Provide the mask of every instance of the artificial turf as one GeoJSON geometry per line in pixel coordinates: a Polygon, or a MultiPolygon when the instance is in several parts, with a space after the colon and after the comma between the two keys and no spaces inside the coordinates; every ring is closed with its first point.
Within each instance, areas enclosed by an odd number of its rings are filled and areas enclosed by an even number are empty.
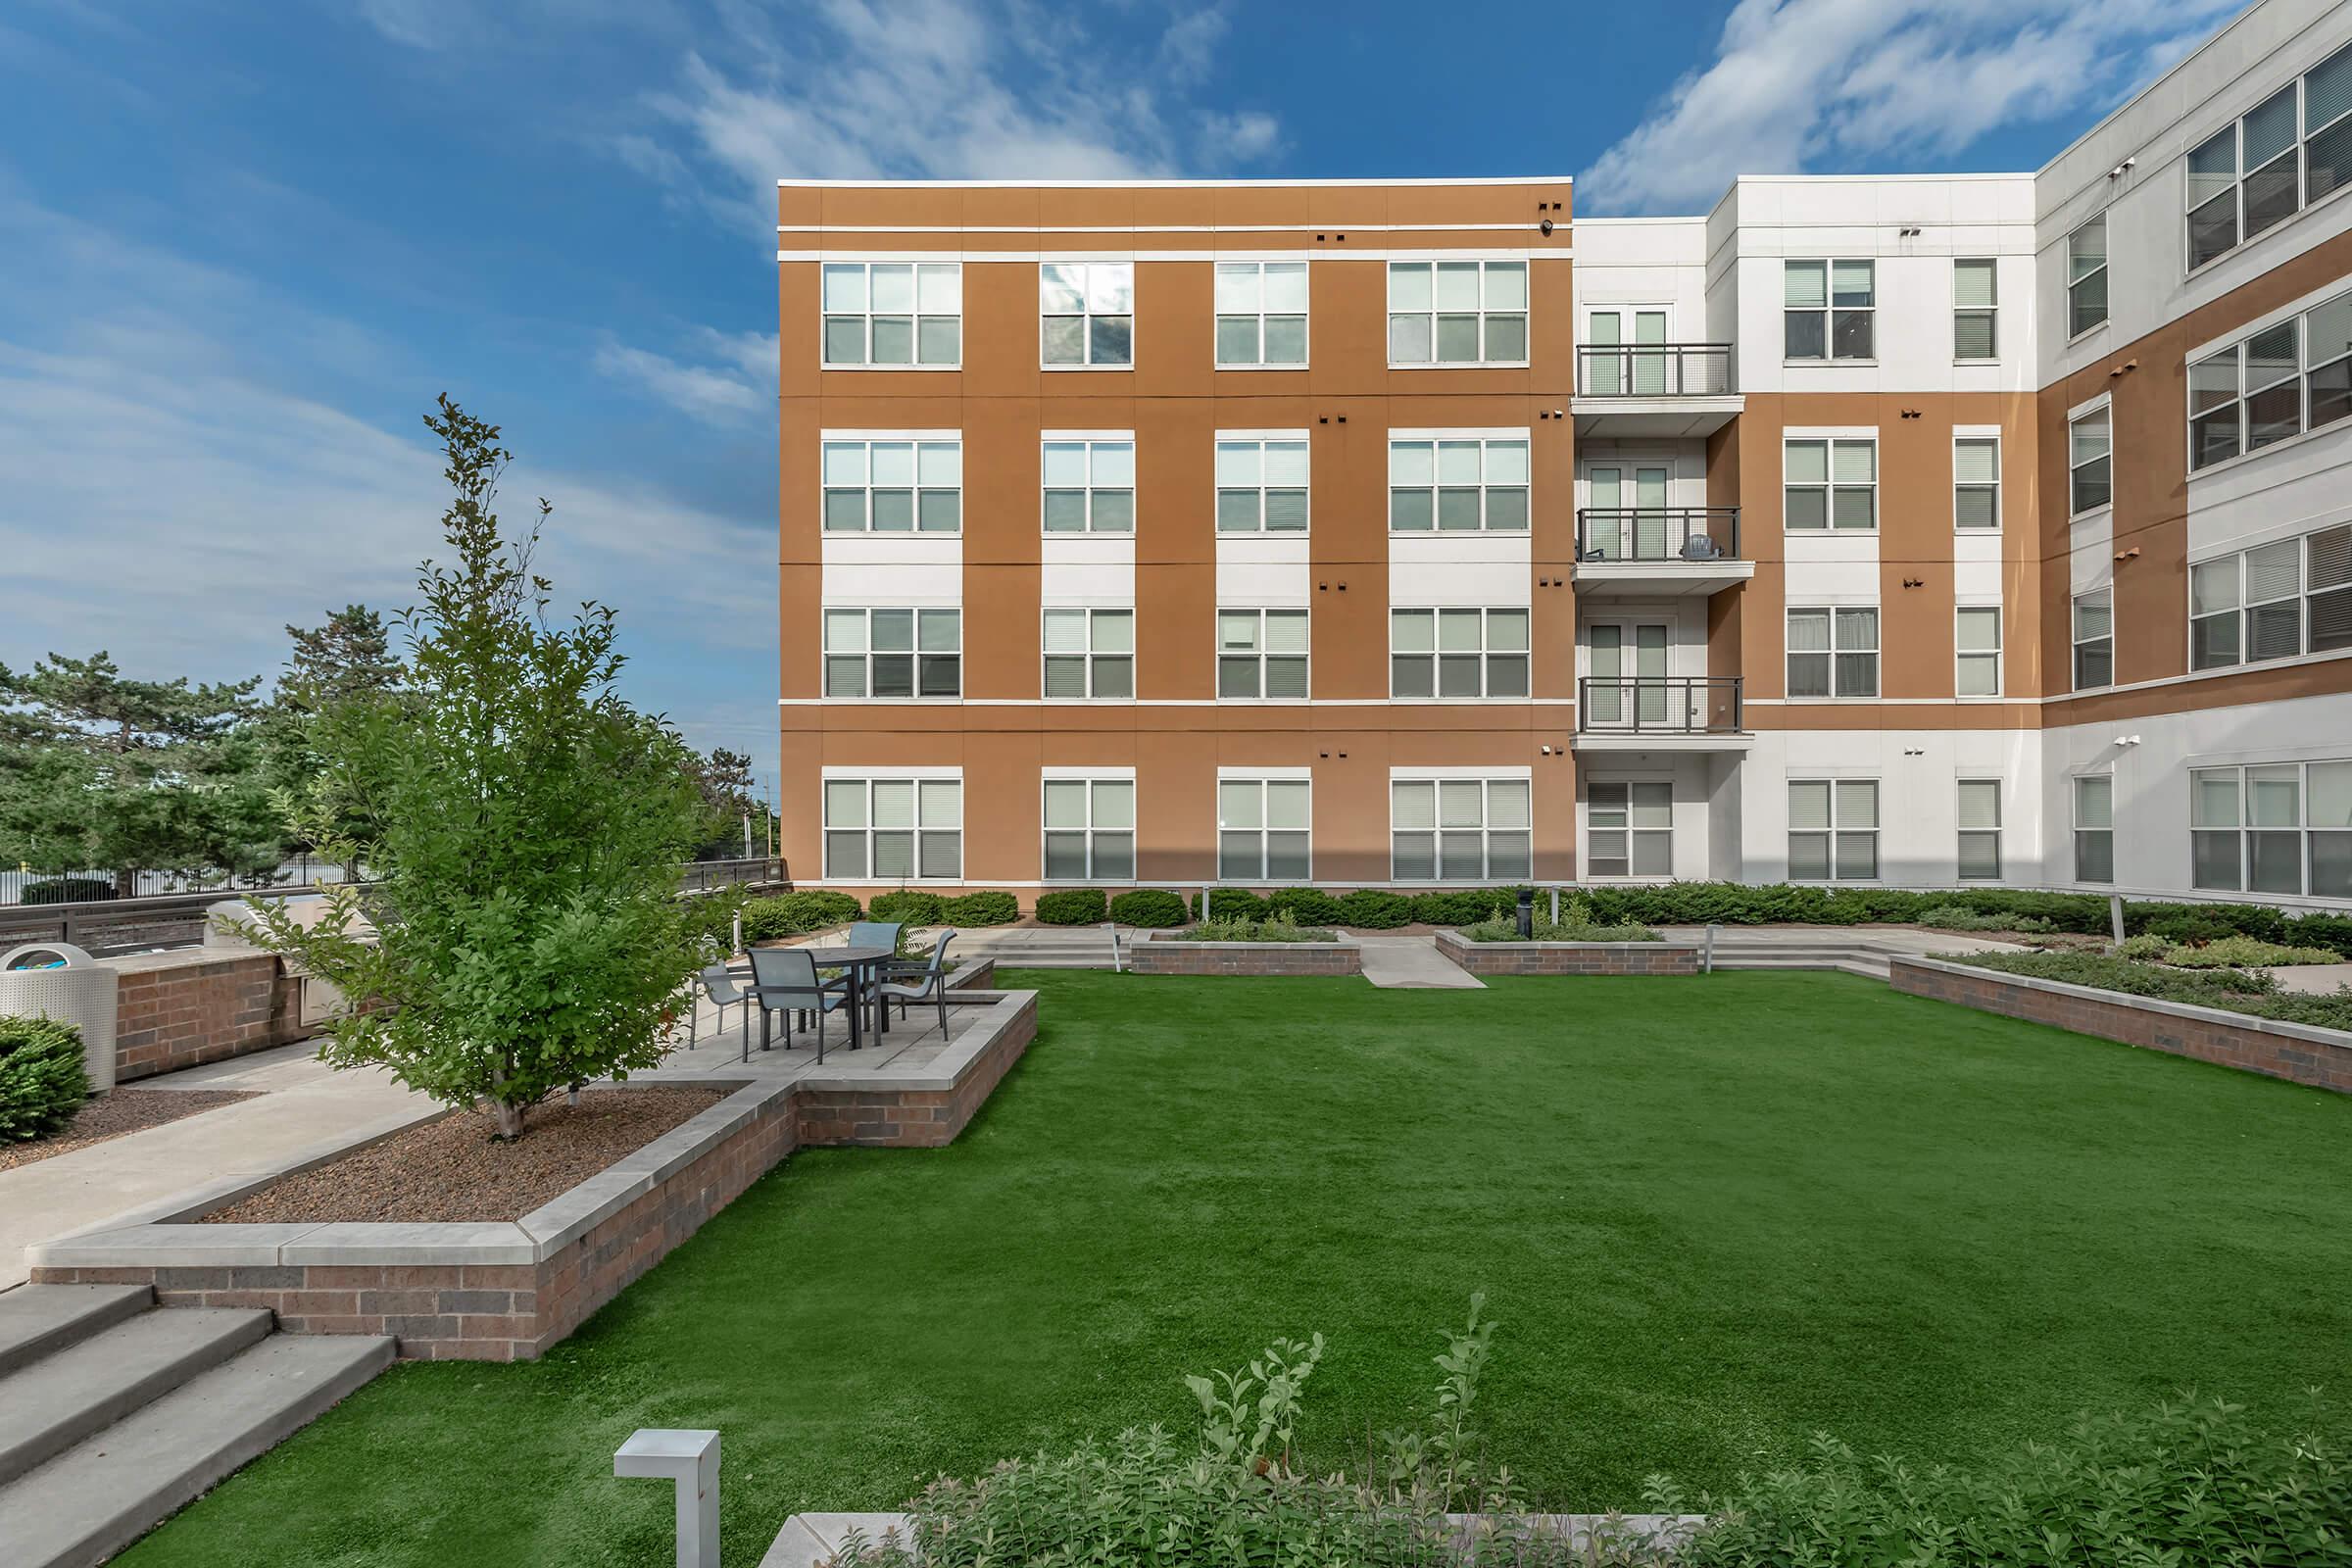
{"type": "Polygon", "coordinates": [[[1426,1409],[1440,1332],[1482,1287],[1502,1324],[1478,1424],[1541,1503],[1631,1507],[1654,1470],[1705,1485],[1800,1453],[1815,1429],[1921,1458],[1957,1458],[2062,1427],[2077,1409],[2130,1406],[2191,1385],[2298,1420],[2308,1385],[2340,1384],[2352,1336],[2352,1100],[1909,997],[1850,976],[1760,972],[1687,979],[1495,979],[1483,991],[1377,991],[1360,981],[1006,973],[999,983],[1042,990],[1039,1038],[961,1139],[946,1151],[810,1151],[789,1160],[539,1364],[399,1366],[122,1557],[124,1565],[634,1565],[668,1560],[668,1488],[611,1478],[611,1450],[640,1425],[720,1430],[726,1560],[752,1564],[792,1511],[891,1507],[932,1475],[1131,1424],[1195,1420],[1180,1373],[1240,1365],[1271,1337],[1326,1335],[1301,1436],[1327,1460],[1426,1409]]]}

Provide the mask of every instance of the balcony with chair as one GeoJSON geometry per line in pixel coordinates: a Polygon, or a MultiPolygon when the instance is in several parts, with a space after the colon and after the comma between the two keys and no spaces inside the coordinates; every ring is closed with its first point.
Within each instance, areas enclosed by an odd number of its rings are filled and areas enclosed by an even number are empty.
{"type": "Polygon", "coordinates": [[[1577,520],[1577,559],[1572,577],[1580,594],[1657,596],[1709,595],[1752,578],[1755,564],[1741,557],[1739,507],[1580,508],[1577,520]]]}
{"type": "Polygon", "coordinates": [[[1577,383],[1571,406],[1579,439],[1672,439],[1710,436],[1741,412],[1744,400],[1737,390],[1733,347],[1729,343],[1581,345],[1577,350],[1577,383]]]}
{"type": "Polygon", "coordinates": [[[1578,687],[1577,728],[1572,745],[1575,752],[1745,752],[1754,746],[1754,736],[1744,728],[1742,676],[1581,677],[1578,687]]]}

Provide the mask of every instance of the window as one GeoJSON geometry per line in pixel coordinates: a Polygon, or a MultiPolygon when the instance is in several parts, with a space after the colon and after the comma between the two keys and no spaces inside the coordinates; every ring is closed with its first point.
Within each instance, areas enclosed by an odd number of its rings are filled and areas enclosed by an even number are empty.
{"type": "Polygon", "coordinates": [[[1392,262],[1389,267],[1390,361],[1393,366],[1525,364],[1529,359],[1528,272],[1525,261],[1442,261],[1438,262],[1392,262]]]}
{"type": "Polygon", "coordinates": [[[1876,438],[1805,438],[1785,442],[1785,528],[1791,531],[1869,530],[1876,529],[1876,438]]]}
{"type": "Polygon", "coordinates": [[[1532,874],[1530,780],[1524,779],[1445,778],[1441,779],[1396,779],[1392,782],[1392,881],[1521,881],[1532,874]]]}
{"type": "Polygon", "coordinates": [[[1672,785],[1667,782],[1618,782],[1595,780],[1588,785],[1587,821],[1587,874],[1595,877],[1670,877],[1672,873],[1672,785]]]}
{"type": "Polygon", "coordinates": [[[1879,686],[1879,612],[1876,607],[1790,609],[1787,613],[1788,698],[1877,697],[1879,686]]]}
{"type": "Polygon", "coordinates": [[[1955,528],[1962,531],[1997,529],[1999,525],[2000,446],[1997,437],[1962,437],[1955,439],[1953,453],[1955,528]]]}
{"type": "Polygon", "coordinates": [[[1051,881],[1132,881],[1135,874],[1136,783],[1130,778],[1047,778],[1043,784],[1043,879],[1051,881]]]}
{"type": "Polygon", "coordinates": [[[1788,785],[1788,875],[1793,881],[1873,880],[1879,876],[1879,801],[1877,780],[1789,780],[1788,785]]]}
{"type": "Polygon", "coordinates": [[[2106,215],[2102,214],[2085,221],[2069,236],[2067,296],[2070,336],[2079,335],[2108,320],[2108,270],[2106,215]]]}
{"type": "Polygon", "coordinates": [[[960,611],[956,609],[828,608],[823,612],[825,697],[843,699],[957,698],[960,694],[960,611]]]}
{"type": "Polygon", "coordinates": [[[1964,880],[1998,880],[2001,875],[2001,785],[1998,779],[1963,779],[1958,781],[1958,839],[1957,877],[1964,880]]]}
{"type": "Polygon", "coordinates": [[[1791,361],[1848,360],[1867,361],[1875,358],[1875,262],[1868,260],[1791,260],[1785,262],[1785,357],[1791,361]]]}
{"type": "Polygon", "coordinates": [[[1302,882],[1310,878],[1310,782],[1305,779],[1220,779],[1218,785],[1219,841],[1218,878],[1225,881],[1267,882],[1302,882]]]}
{"type": "Polygon", "coordinates": [[[2001,691],[2002,613],[1999,607],[1970,607],[1956,609],[1956,694],[1961,697],[1997,697],[2001,691]]]}
{"type": "Polygon", "coordinates": [[[1219,700],[1297,700],[1308,697],[1308,612],[1304,610],[1220,610],[1217,613],[1217,693],[1219,700]]]}
{"type": "Polygon", "coordinates": [[[1997,359],[1997,293],[1996,263],[1989,259],[1956,259],[1953,264],[1953,340],[1955,361],[1987,361],[1997,359]]]}
{"type": "Polygon", "coordinates": [[[2188,267],[2199,268],[2352,181],[2352,48],[2347,46],[2188,152],[2188,267]]]}
{"type": "Polygon", "coordinates": [[[2112,497],[2111,411],[2105,406],[2078,417],[2070,422],[2070,513],[2079,515],[2110,504],[2112,497]]]}
{"type": "Polygon", "coordinates": [[[1294,438],[1266,439],[1219,434],[1216,454],[1217,532],[1304,532],[1309,522],[1308,444],[1303,432],[1294,438]]]}
{"type": "Polygon", "coordinates": [[[1134,695],[1134,613],[1132,609],[1048,608],[1043,612],[1044,695],[1047,700],[1132,699],[1134,695]]]}
{"type": "Polygon", "coordinates": [[[1042,447],[1043,529],[1045,533],[1133,533],[1135,518],[1135,451],[1132,439],[1047,439],[1042,447]]]}
{"type": "Polygon", "coordinates": [[[962,869],[961,782],[956,778],[828,778],[823,783],[824,875],[831,881],[902,882],[918,879],[958,879],[962,869]]]}
{"type": "Polygon", "coordinates": [[[1399,698],[1526,698],[1529,694],[1529,610],[1511,609],[1392,610],[1392,696],[1399,698]]]}
{"type": "Polygon", "coordinates": [[[2189,587],[2191,668],[2207,669],[2352,647],[2352,523],[2192,564],[2189,587]]]}
{"type": "Polygon", "coordinates": [[[2112,588],[2102,588],[2074,598],[2072,603],[2073,689],[2078,691],[2109,686],[2114,681],[2112,588]]]}
{"type": "Polygon", "coordinates": [[[2077,776],[2073,781],[2074,864],[2077,882],[2111,884],[2114,880],[2113,816],[2113,780],[2111,775],[2077,776]]]}
{"type": "MultiPolygon", "coordinates": [[[[1583,356],[1587,391],[1590,395],[1654,397],[1668,394],[1670,355],[1667,345],[1668,312],[1618,307],[1592,310],[1588,317],[1587,346],[1599,351],[1583,356]],[[1626,321],[1633,323],[1630,341],[1626,335],[1626,321]]],[[[1680,390],[1706,390],[1703,385],[1690,385],[1680,390]]]]}
{"type": "MultiPolygon", "coordinates": [[[[2304,892],[2306,853],[2303,807],[2305,763],[2287,763],[2191,770],[2192,884],[2199,889],[2299,895],[2304,892]]],[[[2319,782],[2333,795],[2338,787],[2335,773],[2319,782]]],[[[2317,764],[2315,771],[2343,768],[2345,764],[2317,764]]]]}
{"type": "Polygon", "coordinates": [[[959,439],[824,439],[822,446],[823,525],[826,532],[895,532],[956,533],[961,527],[961,452],[959,439]]]}
{"type": "Polygon", "coordinates": [[[956,368],[960,366],[960,265],[956,263],[827,263],[822,267],[823,362],[827,367],[956,368]]]}
{"type": "Polygon", "coordinates": [[[2189,365],[2189,464],[2192,471],[2252,452],[2352,416],[2352,293],[2347,293],[2189,365]]]}
{"type": "Polygon", "coordinates": [[[1303,262],[1219,262],[1215,270],[1216,364],[1223,368],[1294,368],[1305,366],[1307,335],[1307,264],[1303,262]]]}
{"type": "Polygon", "coordinates": [[[1393,440],[1390,444],[1390,525],[1393,531],[1525,531],[1529,526],[1529,442],[1524,438],[1467,438],[1393,440]]]}
{"type": "Polygon", "coordinates": [[[1131,368],[1133,364],[1134,311],[1133,267],[1131,263],[1044,263],[1040,269],[1040,297],[1042,364],[1047,368],[1131,368]]]}

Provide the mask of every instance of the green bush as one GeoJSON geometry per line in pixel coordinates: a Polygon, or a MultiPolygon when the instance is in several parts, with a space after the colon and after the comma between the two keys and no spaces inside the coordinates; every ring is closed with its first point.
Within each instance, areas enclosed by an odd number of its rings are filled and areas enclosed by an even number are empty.
{"type": "Polygon", "coordinates": [[[20,902],[24,905],[41,905],[110,900],[116,897],[116,886],[111,881],[89,878],[56,878],[24,884],[20,895],[20,902]]]}
{"type": "Polygon", "coordinates": [[[1231,921],[1263,919],[1270,911],[1267,901],[1244,889],[1219,887],[1208,890],[1203,919],[1231,921]]]}
{"type": "Polygon", "coordinates": [[[1644,926],[1632,923],[1608,925],[1564,919],[1556,924],[1544,919],[1534,920],[1532,939],[1519,937],[1515,918],[1497,917],[1459,928],[1458,934],[1466,940],[1483,943],[1519,941],[1613,943],[1630,942],[1656,942],[1661,940],[1656,932],[1644,926]]]}
{"type": "Polygon", "coordinates": [[[939,894],[924,891],[901,889],[877,895],[867,902],[867,918],[878,921],[894,921],[908,926],[930,926],[940,924],[945,902],[939,894]]]}
{"type": "Polygon", "coordinates": [[[1925,906],[1916,914],[1913,923],[1928,929],[1958,932],[1985,932],[1998,931],[2031,934],[2046,933],[2055,930],[2050,921],[2039,915],[1982,912],[1958,903],[1936,903],[1925,906]]]}
{"type": "Polygon", "coordinates": [[[1035,903],[1035,915],[1043,924],[1070,926],[1102,922],[1108,918],[1106,894],[1101,889],[1065,889],[1041,894],[1035,903]]]}
{"type": "Polygon", "coordinates": [[[75,1028],[44,1018],[0,1016],[0,1144],[29,1141],[52,1134],[70,1123],[90,1093],[80,1036],[75,1028]]]}
{"type": "MultiPolygon", "coordinates": [[[[1491,889],[1461,891],[1426,892],[1410,896],[1410,918],[1414,923],[1444,927],[1461,927],[1504,915],[1515,909],[1516,893],[1491,889]]],[[[1548,909],[1548,895],[1539,895],[1539,908],[1548,909]]]]}
{"type": "Polygon", "coordinates": [[[1189,900],[1181,895],[1161,889],[1135,889],[1123,893],[1112,899],[1108,904],[1109,918],[1127,926],[1152,928],[1181,926],[1190,916],[1189,900]]]}
{"type": "Polygon", "coordinates": [[[2142,933],[2125,939],[2115,950],[2118,956],[2144,961],[2160,961],[2173,946],[2169,939],[2154,933],[2142,933]]]}
{"type": "Polygon", "coordinates": [[[855,920],[861,914],[858,901],[846,894],[829,890],[809,890],[751,899],[743,906],[744,940],[750,944],[838,927],[855,920]]]}
{"type": "Polygon", "coordinates": [[[1337,901],[1339,907],[1339,925],[1363,929],[1393,929],[1408,923],[1412,918],[1412,900],[1407,896],[1378,889],[1358,889],[1348,893],[1337,901]]]}
{"type": "Polygon", "coordinates": [[[1018,917],[1018,905],[1010,892],[990,890],[969,893],[945,900],[940,916],[941,922],[960,928],[993,926],[1010,923],[1018,917]]]}
{"type": "Polygon", "coordinates": [[[1285,888],[1271,894],[1264,900],[1270,913],[1288,915],[1301,925],[1332,925],[1340,923],[1343,917],[1341,901],[1322,890],[1310,888],[1285,888]]]}
{"type": "Polygon", "coordinates": [[[2200,946],[2174,946],[2163,955],[2163,961],[2177,966],[2198,968],[2283,966],[2331,963],[2341,961],[2333,950],[2281,945],[2247,936],[2228,936],[2200,946]]]}
{"type": "Polygon", "coordinates": [[[1287,914],[1278,912],[1261,919],[1205,920],[1177,933],[1180,940],[1211,942],[1296,943],[1330,943],[1338,939],[1332,930],[1300,925],[1287,914]]]}
{"type": "Polygon", "coordinates": [[[2003,972],[2334,1029],[2352,1030],[2352,987],[2324,995],[2282,993],[2270,975],[2231,968],[2190,971],[2111,955],[2067,951],[1952,955],[1949,960],[2003,972]]]}

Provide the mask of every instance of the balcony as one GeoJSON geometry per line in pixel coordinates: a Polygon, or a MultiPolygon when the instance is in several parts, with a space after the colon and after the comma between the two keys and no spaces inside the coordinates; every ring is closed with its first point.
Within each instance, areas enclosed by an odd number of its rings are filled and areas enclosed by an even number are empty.
{"type": "Polygon", "coordinates": [[[1753,748],[1754,736],[1743,729],[1742,676],[1645,676],[1642,677],[1586,677],[1579,680],[1577,726],[1572,748],[1578,752],[1743,752],[1753,748]]]}
{"type": "Polygon", "coordinates": [[[1577,385],[1571,406],[1579,438],[1627,439],[1670,439],[1709,436],[1739,415],[1744,402],[1736,389],[1732,344],[1619,344],[1579,346],[1577,385]]]}
{"type": "Polygon", "coordinates": [[[1580,594],[1659,596],[1705,595],[1747,581],[1754,572],[1753,563],[1740,558],[1739,507],[1702,507],[1694,508],[1579,509],[1576,562],[1572,576],[1580,594]]]}

